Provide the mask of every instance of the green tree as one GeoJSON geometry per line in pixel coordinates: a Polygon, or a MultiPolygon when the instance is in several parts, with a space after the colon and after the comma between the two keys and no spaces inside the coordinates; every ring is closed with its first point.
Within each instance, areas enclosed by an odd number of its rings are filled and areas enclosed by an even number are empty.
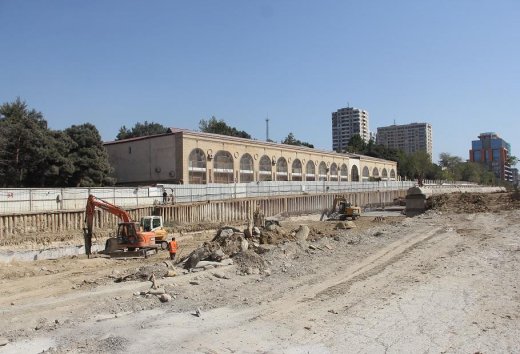
{"type": "Polygon", "coordinates": [[[431,157],[427,152],[423,151],[417,151],[410,155],[413,167],[414,177],[420,179],[424,179],[429,172],[431,171],[432,167],[431,157]]]}
{"type": "Polygon", "coordinates": [[[361,154],[363,154],[365,151],[366,153],[367,145],[364,140],[363,140],[359,134],[356,134],[352,136],[347,145],[347,152],[361,154]]]}
{"type": "Polygon", "coordinates": [[[244,131],[240,131],[235,128],[230,126],[226,124],[224,120],[218,120],[214,115],[208,120],[202,119],[199,123],[199,127],[200,131],[207,133],[211,133],[223,135],[232,136],[250,139],[252,138],[251,135],[244,131]]]}
{"type": "Polygon", "coordinates": [[[95,126],[89,123],[80,125],[74,125],[66,129],[65,132],[75,144],[70,151],[70,156],[74,166],[74,172],[68,182],[69,186],[82,187],[114,185],[115,179],[111,177],[112,169],[109,163],[108,155],[103,146],[100,134],[95,126]]]}
{"type": "Polygon", "coordinates": [[[137,122],[132,129],[129,129],[124,126],[121,127],[116,137],[116,140],[120,140],[125,139],[137,137],[154,135],[166,133],[169,129],[158,123],[144,121],[144,123],[137,122]]]}
{"type": "Polygon", "coordinates": [[[282,140],[282,144],[292,145],[297,146],[303,146],[311,148],[314,148],[314,145],[306,142],[303,142],[295,138],[293,133],[291,131],[286,138],[282,140]]]}
{"type": "Polygon", "coordinates": [[[443,173],[441,173],[442,179],[453,180],[461,180],[461,175],[460,171],[461,169],[461,164],[463,164],[462,158],[455,156],[449,154],[444,152],[439,155],[439,166],[443,169],[443,173]]]}
{"type": "Polygon", "coordinates": [[[508,164],[510,166],[515,166],[517,164],[518,160],[519,159],[515,156],[509,155],[506,160],[506,164],[508,164]]]}
{"type": "Polygon", "coordinates": [[[413,161],[411,157],[404,152],[399,150],[398,155],[397,163],[398,173],[399,175],[408,179],[412,179],[414,178],[415,170],[413,161]]]}
{"type": "Polygon", "coordinates": [[[460,180],[470,182],[476,183],[480,183],[481,181],[482,174],[483,170],[482,169],[482,165],[472,162],[467,162],[459,164],[460,180]]]}
{"type": "Polygon", "coordinates": [[[48,148],[46,152],[46,159],[45,163],[41,168],[42,181],[41,186],[58,187],[67,186],[75,168],[72,160],[69,156],[70,151],[77,145],[64,131],[50,131],[48,142],[48,148]]]}
{"type": "Polygon", "coordinates": [[[25,102],[18,98],[14,102],[1,104],[0,109],[0,187],[48,187],[112,185],[115,180],[109,176],[111,170],[108,160],[108,156],[102,145],[100,136],[96,128],[90,124],[71,127],[64,131],[49,130],[42,113],[28,107],[25,102]]]}
{"type": "Polygon", "coordinates": [[[13,103],[5,103],[0,106],[0,132],[2,144],[0,148],[0,185],[7,187],[37,187],[45,185],[45,177],[46,168],[54,163],[49,158],[49,151],[55,152],[55,160],[61,160],[66,155],[58,157],[52,137],[52,132],[47,129],[47,123],[42,113],[28,107],[26,103],[18,97],[13,103]]]}

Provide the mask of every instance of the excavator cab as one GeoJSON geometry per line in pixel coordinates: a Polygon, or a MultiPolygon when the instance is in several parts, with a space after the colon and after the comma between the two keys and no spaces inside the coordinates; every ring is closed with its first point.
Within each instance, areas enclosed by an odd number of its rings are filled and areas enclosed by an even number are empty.
{"type": "Polygon", "coordinates": [[[168,245],[169,232],[164,228],[163,224],[163,220],[162,216],[145,216],[141,218],[140,225],[141,230],[147,232],[153,232],[155,235],[155,243],[160,244],[162,249],[167,249],[168,245]]]}
{"type": "Polygon", "coordinates": [[[147,232],[150,231],[154,231],[163,227],[163,221],[161,216],[146,216],[141,218],[140,226],[142,230],[147,232]]]}
{"type": "Polygon", "coordinates": [[[118,226],[117,237],[118,243],[121,244],[134,244],[138,242],[138,240],[136,228],[136,224],[134,223],[120,223],[118,226]]]}

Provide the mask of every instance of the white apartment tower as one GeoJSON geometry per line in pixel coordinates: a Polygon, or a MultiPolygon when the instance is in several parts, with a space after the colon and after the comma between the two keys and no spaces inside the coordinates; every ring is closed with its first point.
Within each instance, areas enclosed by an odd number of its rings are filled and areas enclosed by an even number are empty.
{"type": "Polygon", "coordinates": [[[410,123],[412,124],[400,125],[393,125],[385,127],[377,127],[377,144],[383,145],[387,147],[404,150],[403,151],[408,154],[418,151],[426,151],[432,158],[432,126],[428,123],[410,123]]]}
{"type": "Polygon", "coordinates": [[[351,107],[342,108],[332,113],[332,130],[333,150],[338,151],[344,150],[347,146],[350,139],[357,134],[366,142],[368,142],[370,138],[369,127],[369,116],[367,111],[351,107]]]}

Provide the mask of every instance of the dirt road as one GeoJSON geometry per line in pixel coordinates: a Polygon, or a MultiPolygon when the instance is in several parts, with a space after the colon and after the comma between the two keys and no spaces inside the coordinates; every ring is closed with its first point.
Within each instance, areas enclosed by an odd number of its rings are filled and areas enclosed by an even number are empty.
{"type": "Polygon", "coordinates": [[[398,217],[378,221],[367,217],[360,221],[357,229],[332,231],[331,226],[316,221],[316,217],[281,223],[285,225],[309,224],[315,230],[321,227],[325,236],[309,242],[288,242],[277,245],[262,256],[266,271],[244,276],[239,264],[186,274],[179,270],[176,277],[159,279],[159,283],[174,299],[163,304],[154,296],[138,295],[150,289],[150,282],[136,280],[114,283],[144,265],[158,270],[167,255],[159,255],[159,259],[114,261],[109,259],[66,259],[2,266],[0,309],[0,336],[10,341],[0,352],[73,352],[77,353],[118,352],[280,353],[413,353],[420,352],[477,353],[520,353],[520,320],[519,266],[520,262],[519,210],[497,210],[493,212],[477,213],[454,213],[450,210],[429,212],[413,219],[398,217]]]}

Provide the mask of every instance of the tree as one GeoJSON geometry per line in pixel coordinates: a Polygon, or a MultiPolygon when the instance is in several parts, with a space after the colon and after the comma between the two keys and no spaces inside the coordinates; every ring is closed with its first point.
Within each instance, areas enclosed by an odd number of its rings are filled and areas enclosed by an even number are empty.
{"type": "Polygon", "coordinates": [[[82,187],[99,186],[114,185],[115,179],[110,176],[112,171],[111,167],[108,160],[108,155],[103,146],[100,134],[95,126],[89,123],[81,125],[74,125],[66,129],[65,132],[75,144],[70,151],[70,156],[74,166],[74,172],[68,182],[69,186],[82,187]]]}
{"type": "Polygon", "coordinates": [[[424,179],[425,177],[432,168],[432,164],[430,155],[425,151],[420,150],[410,155],[412,163],[414,173],[414,177],[420,179],[424,179]]]}
{"type": "Polygon", "coordinates": [[[218,120],[214,115],[208,120],[202,119],[199,123],[199,127],[200,131],[207,133],[211,133],[223,135],[239,137],[248,139],[252,139],[251,135],[244,131],[240,131],[233,127],[227,125],[223,120],[218,120]]]}
{"type": "Polygon", "coordinates": [[[42,181],[41,186],[58,187],[67,186],[70,179],[74,172],[74,164],[72,160],[69,156],[70,151],[77,145],[64,131],[50,131],[49,138],[48,148],[46,152],[46,163],[41,168],[42,181]]]}
{"type": "Polygon", "coordinates": [[[7,187],[21,187],[25,186],[34,187],[45,185],[45,179],[42,174],[45,170],[45,166],[49,164],[48,157],[48,151],[53,149],[53,143],[50,132],[47,128],[47,123],[43,117],[42,113],[33,109],[29,109],[26,103],[18,97],[13,103],[5,103],[0,106],[0,132],[2,143],[0,150],[0,185],[7,187]]]}
{"type": "Polygon", "coordinates": [[[303,142],[295,138],[292,132],[290,132],[286,138],[282,140],[282,144],[292,145],[297,146],[303,146],[311,148],[314,148],[314,145],[306,142],[303,142]]]}
{"type": "Polygon", "coordinates": [[[51,187],[111,185],[115,180],[109,176],[111,169],[108,160],[108,156],[102,145],[100,136],[96,128],[91,124],[86,124],[69,128],[64,131],[56,131],[48,129],[47,122],[44,118],[42,113],[28,107],[25,102],[18,98],[13,102],[1,104],[0,109],[0,187],[51,187]]]}
{"type": "Polygon", "coordinates": [[[510,166],[515,166],[517,164],[518,160],[519,159],[515,156],[509,155],[506,160],[506,164],[510,166]]]}
{"type": "Polygon", "coordinates": [[[117,136],[116,135],[116,140],[120,140],[125,139],[137,137],[154,135],[166,133],[169,129],[158,123],[144,121],[144,123],[137,122],[132,129],[129,129],[124,126],[121,127],[117,136]]]}
{"type": "Polygon", "coordinates": [[[444,171],[442,174],[443,179],[452,180],[460,180],[460,166],[463,162],[461,157],[451,155],[448,153],[441,153],[439,156],[439,164],[444,171]]]}
{"type": "Polygon", "coordinates": [[[367,145],[364,140],[363,140],[359,134],[356,134],[352,136],[347,145],[347,152],[354,153],[362,154],[366,151],[367,145]]]}

